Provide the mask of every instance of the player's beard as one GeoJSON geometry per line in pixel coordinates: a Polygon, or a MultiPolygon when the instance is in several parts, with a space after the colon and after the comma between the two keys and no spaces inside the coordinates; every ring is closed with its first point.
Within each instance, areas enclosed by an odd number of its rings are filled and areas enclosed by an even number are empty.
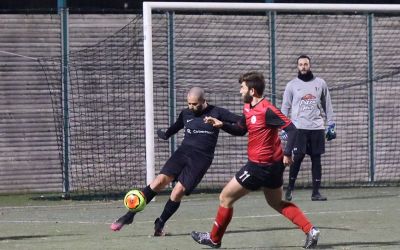
{"type": "Polygon", "coordinates": [[[251,103],[253,99],[252,95],[251,97],[249,90],[243,97],[244,104],[245,103],[251,103]]]}
{"type": "Polygon", "coordinates": [[[314,77],[312,72],[310,71],[312,70],[310,70],[306,71],[305,73],[303,73],[300,71],[298,71],[298,78],[305,82],[311,81],[314,77]]]}
{"type": "Polygon", "coordinates": [[[198,116],[202,114],[203,110],[203,105],[201,105],[195,110],[196,109],[192,109],[192,113],[193,112],[195,116],[198,116]]]}

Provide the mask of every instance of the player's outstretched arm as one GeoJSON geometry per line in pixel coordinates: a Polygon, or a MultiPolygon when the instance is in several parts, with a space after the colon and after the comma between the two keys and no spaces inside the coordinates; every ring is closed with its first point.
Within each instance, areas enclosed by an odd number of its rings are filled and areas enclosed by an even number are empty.
{"type": "Polygon", "coordinates": [[[158,128],[157,133],[158,137],[164,140],[166,140],[170,137],[175,134],[181,129],[184,127],[183,119],[183,115],[182,112],[181,112],[177,119],[175,123],[168,128],[165,132],[163,130],[159,129],[158,128]]]}
{"type": "Polygon", "coordinates": [[[220,128],[226,132],[232,135],[238,136],[242,136],[246,134],[247,133],[247,129],[245,125],[241,125],[243,119],[244,122],[244,118],[242,118],[235,123],[223,122],[213,117],[205,117],[204,120],[205,124],[206,123],[212,124],[214,127],[220,128]]]}
{"type": "Polygon", "coordinates": [[[165,134],[167,133],[165,132],[160,129],[158,129],[157,132],[157,134],[159,138],[164,140],[168,140],[169,137],[165,134]]]}
{"type": "Polygon", "coordinates": [[[236,123],[241,120],[242,117],[241,116],[229,111],[229,110],[223,108],[219,108],[219,120],[221,120],[223,122],[232,123],[236,123]]]}
{"type": "Polygon", "coordinates": [[[244,136],[247,132],[247,128],[245,118],[243,115],[239,120],[234,123],[223,122],[223,127],[222,125],[221,129],[230,134],[236,136],[244,136]]]}

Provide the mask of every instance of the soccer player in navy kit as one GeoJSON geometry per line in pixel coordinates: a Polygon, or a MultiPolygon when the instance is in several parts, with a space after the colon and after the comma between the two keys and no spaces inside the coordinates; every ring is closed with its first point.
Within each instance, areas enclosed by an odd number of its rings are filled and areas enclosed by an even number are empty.
{"type": "MultiPolygon", "coordinates": [[[[214,157],[214,153],[220,129],[204,121],[205,116],[216,117],[228,124],[237,122],[241,117],[232,113],[225,109],[208,104],[205,99],[204,90],[198,87],[194,87],[189,90],[187,97],[188,108],[181,111],[175,123],[164,132],[160,128],[157,132],[159,138],[166,140],[179,131],[184,128],[184,138],[180,146],[171,156],[167,161],[155,179],[148,186],[141,190],[145,197],[148,204],[154,197],[170,183],[176,178],[177,182],[173,189],[161,215],[155,221],[154,231],[154,236],[161,236],[165,235],[164,228],[166,221],[178,210],[181,201],[184,195],[190,195],[193,190],[201,180],[209,168],[214,157]]],[[[119,231],[124,225],[132,223],[136,213],[128,212],[112,223],[110,228],[114,231],[119,231]]]]}
{"type": "Polygon", "coordinates": [[[311,60],[307,55],[303,55],[297,58],[298,77],[290,81],[287,85],[284,92],[281,111],[284,115],[289,116],[299,131],[295,145],[294,156],[294,161],[289,170],[289,181],[285,196],[286,200],[291,201],[294,188],[301,164],[306,154],[310,156],[312,164],[312,181],[313,189],[311,197],[311,201],[324,201],[328,199],[319,192],[322,174],[321,165],[321,156],[325,151],[325,136],[328,141],[336,138],[334,115],[328,86],[322,78],[315,77],[311,71],[311,60]],[[322,115],[322,109],[325,113],[327,118],[328,128],[325,135],[324,119],[322,115]]]}
{"type": "Polygon", "coordinates": [[[207,245],[214,248],[219,248],[226,229],[233,215],[233,206],[234,202],[252,191],[261,189],[264,193],[267,203],[273,208],[291,221],[301,229],[306,235],[306,242],[304,248],[312,248],[316,246],[320,232],[311,223],[299,208],[294,204],[290,202],[282,200],[282,196],[283,174],[285,166],[289,166],[292,162],[292,151],[297,133],[297,129],[288,118],[281,113],[277,108],[261,96],[265,88],[265,81],[262,73],[250,72],[241,76],[239,80],[241,87],[240,92],[244,100],[243,117],[237,124],[227,123],[213,117],[206,117],[206,121],[210,123],[214,126],[236,135],[245,135],[248,131],[248,162],[236,174],[224,188],[220,195],[220,204],[211,232],[198,232],[194,231],[190,234],[194,240],[200,244],[207,245]],[[278,135],[279,129],[283,129],[288,135],[288,142],[283,152],[280,139],[278,135]]]}

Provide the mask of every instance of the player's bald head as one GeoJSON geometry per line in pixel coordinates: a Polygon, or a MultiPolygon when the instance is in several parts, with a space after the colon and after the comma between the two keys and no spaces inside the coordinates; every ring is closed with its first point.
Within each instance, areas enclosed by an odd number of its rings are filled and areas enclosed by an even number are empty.
{"type": "Polygon", "coordinates": [[[197,99],[200,103],[204,102],[205,98],[205,94],[203,89],[199,87],[192,87],[188,92],[187,97],[191,99],[197,99]]]}
{"type": "Polygon", "coordinates": [[[207,104],[205,100],[204,91],[202,88],[198,87],[193,87],[188,91],[187,98],[188,108],[196,115],[201,115],[203,110],[207,107],[207,104]]]}

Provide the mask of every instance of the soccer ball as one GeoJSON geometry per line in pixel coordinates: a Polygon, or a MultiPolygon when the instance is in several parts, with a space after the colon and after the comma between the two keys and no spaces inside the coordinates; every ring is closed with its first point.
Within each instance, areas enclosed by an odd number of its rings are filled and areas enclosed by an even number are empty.
{"type": "Polygon", "coordinates": [[[138,190],[135,189],[130,191],[125,195],[124,200],[124,204],[127,209],[132,212],[139,212],[143,210],[145,208],[146,204],[146,200],[142,192],[138,190]]]}

